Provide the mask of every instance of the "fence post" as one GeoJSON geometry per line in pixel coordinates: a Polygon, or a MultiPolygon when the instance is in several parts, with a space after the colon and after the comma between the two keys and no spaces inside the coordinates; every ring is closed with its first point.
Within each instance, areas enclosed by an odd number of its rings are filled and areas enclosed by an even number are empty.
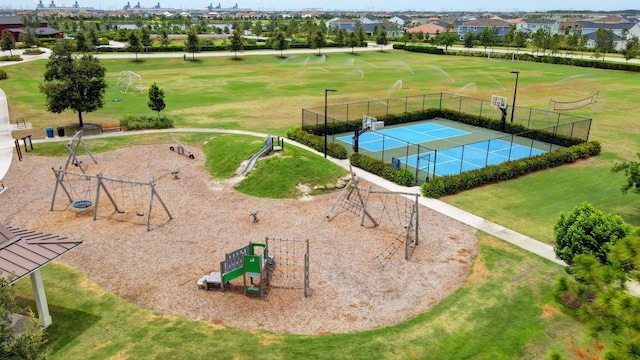
{"type": "Polygon", "coordinates": [[[440,92],[439,107],[440,112],[442,109],[442,94],[444,93],[440,92]]]}
{"type": "Polygon", "coordinates": [[[386,102],[386,114],[388,117],[389,113],[389,100],[387,97],[386,102]]]}
{"type": "Polygon", "coordinates": [[[422,106],[422,111],[426,110],[425,109],[425,105],[426,95],[422,94],[424,95],[421,97],[423,97],[422,106]]]}

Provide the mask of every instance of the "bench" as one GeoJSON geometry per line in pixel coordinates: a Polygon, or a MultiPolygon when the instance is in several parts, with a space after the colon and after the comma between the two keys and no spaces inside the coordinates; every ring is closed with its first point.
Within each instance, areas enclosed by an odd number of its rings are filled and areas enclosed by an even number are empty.
{"type": "Polygon", "coordinates": [[[101,133],[102,133],[107,130],[115,130],[122,131],[121,126],[119,123],[115,123],[111,124],[107,124],[101,125],[101,133]]]}

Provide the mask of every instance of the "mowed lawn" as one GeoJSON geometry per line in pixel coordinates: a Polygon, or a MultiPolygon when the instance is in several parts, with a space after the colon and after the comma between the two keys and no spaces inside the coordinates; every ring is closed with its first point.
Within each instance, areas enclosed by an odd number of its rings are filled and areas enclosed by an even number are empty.
{"type": "MultiPolygon", "coordinates": [[[[517,105],[545,109],[550,96],[559,101],[580,100],[601,90],[596,114],[590,106],[571,113],[594,118],[590,139],[602,142],[603,154],[593,159],[447,197],[442,200],[548,243],[553,243],[553,225],[561,211],[568,211],[585,200],[605,211],[622,215],[629,224],[639,225],[640,196],[620,194],[619,187],[623,178],[608,171],[615,161],[634,159],[640,143],[635,116],[640,108],[635,73],[534,63],[414,54],[398,51],[356,54],[298,55],[283,59],[273,56],[247,56],[238,61],[227,58],[202,57],[197,63],[178,59],[148,59],[141,62],[104,59],[110,85],[104,109],[85,115],[85,122],[111,123],[124,114],[154,114],[146,105],[146,91],[121,94],[113,87],[121,70],[131,70],[142,75],[144,88],[155,81],[166,93],[167,108],[163,113],[175,117],[177,127],[217,127],[283,134],[286,129],[300,125],[301,108],[323,106],[326,87],[339,91],[328,95],[331,104],[444,92],[488,100],[492,94],[507,96],[511,102],[515,77],[510,71],[520,70],[517,105]]],[[[113,298],[95,289],[77,296],[89,296],[87,302],[53,295],[55,325],[48,331],[55,358],[83,358],[96,347],[95,358],[121,357],[238,358],[270,357],[275,358],[309,357],[314,358],[540,358],[550,349],[567,349],[569,333],[583,334],[583,330],[550,295],[553,278],[564,271],[560,267],[509,247],[496,240],[483,237],[479,259],[466,286],[429,312],[401,325],[360,334],[296,337],[230,329],[161,316],[113,298]],[[119,317],[120,306],[138,312],[134,327],[119,317]],[[67,325],[82,324],[91,323],[74,336],[55,334],[67,325]],[[166,333],[175,331],[184,346],[182,354],[169,349],[175,345],[166,333]],[[62,319],[66,313],[86,315],[69,324],[62,319]],[[105,335],[96,329],[106,326],[112,340],[99,339],[105,335]],[[260,342],[266,350],[255,353],[254,342],[260,342]],[[111,347],[99,341],[116,342],[111,347]],[[126,343],[139,340],[139,345],[126,343]]],[[[22,117],[38,129],[33,132],[43,137],[45,127],[76,123],[75,113],[47,114],[43,97],[37,89],[46,62],[42,61],[4,67],[10,76],[0,86],[7,94],[11,119],[22,117]]],[[[82,276],[57,265],[45,273],[45,280],[71,287],[87,282],[82,276]]]]}

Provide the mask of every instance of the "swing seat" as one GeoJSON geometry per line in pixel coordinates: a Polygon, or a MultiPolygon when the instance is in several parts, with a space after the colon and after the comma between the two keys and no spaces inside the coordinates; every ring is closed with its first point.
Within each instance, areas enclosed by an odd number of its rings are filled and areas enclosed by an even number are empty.
{"type": "Polygon", "coordinates": [[[82,209],[88,208],[92,206],[92,202],[91,200],[83,199],[81,200],[77,200],[72,203],[73,208],[82,209]]]}

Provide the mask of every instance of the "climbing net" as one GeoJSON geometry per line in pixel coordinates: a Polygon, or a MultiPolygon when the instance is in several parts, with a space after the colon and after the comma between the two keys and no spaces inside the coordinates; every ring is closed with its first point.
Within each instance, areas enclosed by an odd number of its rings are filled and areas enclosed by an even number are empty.
{"type": "Polygon", "coordinates": [[[358,186],[358,179],[353,171],[350,170],[351,178],[334,202],[327,216],[328,221],[330,221],[343,213],[350,213],[360,217],[363,212],[366,195],[366,191],[358,186]]]}
{"type": "Polygon", "coordinates": [[[404,248],[405,252],[405,259],[408,260],[415,249],[419,242],[419,229],[418,194],[412,194],[399,192],[379,191],[375,191],[370,189],[365,203],[361,220],[361,226],[365,226],[365,220],[367,219],[382,232],[387,234],[384,238],[388,241],[387,246],[374,258],[383,269],[391,259],[400,249],[404,248]]]}
{"type": "Polygon", "coordinates": [[[308,298],[309,286],[309,239],[301,240],[293,239],[273,238],[267,237],[266,241],[268,252],[268,256],[275,261],[275,269],[272,270],[271,275],[273,279],[270,286],[285,288],[299,288],[302,280],[304,291],[304,296],[308,298]]]}

